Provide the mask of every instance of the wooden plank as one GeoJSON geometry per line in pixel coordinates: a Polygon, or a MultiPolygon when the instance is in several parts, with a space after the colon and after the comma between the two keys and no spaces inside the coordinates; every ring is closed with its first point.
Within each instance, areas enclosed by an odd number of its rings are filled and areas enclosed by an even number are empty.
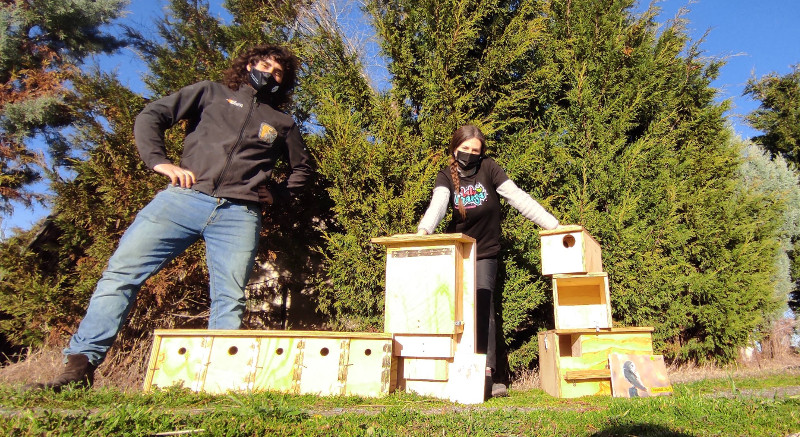
{"type": "Polygon", "coordinates": [[[408,358],[403,358],[403,378],[411,380],[420,380],[443,381],[448,380],[448,368],[449,364],[446,359],[408,358]]]}
{"type": "Polygon", "coordinates": [[[283,330],[220,330],[198,329],[175,329],[171,330],[157,329],[153,333],[164,338],[169,337],[273,337],[296,338],[332,338],[351,339],[355,338],[362,339],[391,339],[393,334],[385,333],[351,332],[321,331],[283,330]]]}
{"type": "Polygon", "coordinates": [[[603,286],[608,276],[607,272],[591,272],[593,273],[579,274],[556,274],[552,275],[553,282],[555,284],[557,280],[559,285],[566,286],[588,286],[592,285],[597,286],[603,286]]]}
{"type": "Polygon", "coordinates": [[[394,336],[394,347],[393,352],[395,356],[407,357],[430,358],[452,358],[454,353],[455,343],[452,336],[415,335],[417,336],[398,334],[394,336]]]}
{"type": "MultiPolygon", "coordinates": [[[[454,302],[454,333],[458,333],[463,332],[463,302],[465,279],[464,280],[465,270],[468,271],[468,267],[465,262],[465,257],[469,257],[470,253],[464,250],[464,244],[457,243],[455,246],[455,273],[454,302]]],[[[473,265],[474,261],[471,260],[473,265]]]]}
{"type": "Polygon", "coordinates": [[[560,375],[558,367],[559,345],[559,341],[554,331],[538,332],[539,358],[539,372],[542,389],[547,393],[555,397],[560,397],[560,375]]]}
{"type": "Polygon", "coordinates": [[[413,380],[409,379],[404,379],[404,388],[406,392],[413,393],[423,396],[429,396],[441,399],[449,399],[448,385],[448,381],[413,380]]]}
{"type": "Polygon", "coordinates": [[[460,246],[463,262],[462,287],[460,290],[462,294],[460,302],[462,310],[461,315],[461,325],[462,329],[456,336],[456,344],[455,349],[456,353],[475,354],[476,334],[476,271],[475,267],[476,257],[476,244],[472,243],[465,243],[460,246]]]}
{"type": "Polygon", "coordinates": [[[596,272],[603,272],[602,261],[601,248],[599,244],[589,233],[584,230],[582,242],[585,262],[585,268],[587,273],[596,272]]]}
{"type": "Polygon", "coordinates": [[[380,244],[388,247],[400,245],[426,245],[452,242],[467,243],[475,244],[475,239],[462,233],[452,233],[448,234],[431,234],[427,235],[405,234],[401,234],[385,237],[377,237],[370,240],[373,243],[380,244]]]}
{"type": "Polygon", "coordinates": [[[557,335],[570,334],[595,334],[599,333],[612,334],[637,333],[646,332],[654,332],[654,327],[613,327],[611,328],[602,328],[598,329],[592,328],[566,329],[557,329],[553,330],[557,335]]]}
{"type": "Polygon", "coordinates": [[[584,229],[584,227],[580,225],[562,225],[555,229],[548,230],[544,229],[540,229],[539,232],[540,237],[543,236],[557,235],[576,232],[582,232],[584,229]]]}
{"type": "Polygon", "coordinates": [[[580,370],[566,371],[565,374],[564,379],[568,381],[582,380],[591,379],[603,379],[610,378],[610,369],[591,369],[589,370],[580,370]]]}
{"type": "Polygon", "coordinates": [[[597,353],[599,361],[606,362],[607,355],[614,352],[621,353],[652,354],[652,338],[650,333],[646,332],[641,332],[637,333],[630,333],[604,334],[600,333],[590,334],[582,334],[579,340],[581,344],[582,357],[590,361],[592,355],[597,353]]]}
{"type": "Polygon", "coordinates": [[[610,326],[609,318],[611,318],[608,306],[604,305],[594,305],[564,306],[562,305],[558,307],[557,318],[557,329],[584,328],[594,327],[605,328],[610,326]]]}
{"type": "Polygon", "coordinates": [[[586,396],[611,396],[611,385],[610,378],[605,378],[603,379],[591,379],[579,381],[565,381],[561,386],[561,398],[574,398],[586,396]]]}
{"type": "Polygon", "coordinates": [[[302,377],[299,384],[299,394],[311,394],[323,396],[330,395],[343,395],[345,391],[347,355],[349,351],[349,339],[307,338],[304,342],[302,369],[302,377]]]}
{"type": "Polygon", "coordinates": [[[144,391],[148,392],[152,390],[152,382],[154,374],[156,369],[159,365],[159,352],[161,344],[161,336],[153,334],[154,335],[151,347],[151,353],[148,361],[148,365],[144,381],[144,391]]]}

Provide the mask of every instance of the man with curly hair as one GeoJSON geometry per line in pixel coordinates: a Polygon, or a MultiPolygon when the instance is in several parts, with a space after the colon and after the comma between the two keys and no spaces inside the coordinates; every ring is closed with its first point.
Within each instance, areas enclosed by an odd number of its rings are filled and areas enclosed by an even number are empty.
{"type": "Polygon", "coordinates": [[[309,156],[294,120],[284,112],[295,86],[298,60],[287,48],[271,45],[252,47],[237,57],[225,73],[223,83],[204,81],[185,87],[173,94],[149,103],[136,118],[134,134],[140,156],[149,168],[169,178],[170,184],[141,210],[125,233],[96,287],[85,316],[64,352],[66,367],[61,375],[44,384],[31,384],[29,388],[48,388],[58,391],[67,386],[91,386],[96,368],[103,360],[123,324],[141,286],[149,277],[199,239],[205,240],[210,287],[209,329],[240,329],[245,303],[245,288],[254,263],[261,224],[261,200],[270,203],[272,196],[264,189],[277,159],[287,159],[291,172],[284,187],[293,195],[305,185],[312,173],[309,156]],[[182,120],[186,121],[187,128],[180,164],[174,164],[166,156],[164,132],[182,120]]]}

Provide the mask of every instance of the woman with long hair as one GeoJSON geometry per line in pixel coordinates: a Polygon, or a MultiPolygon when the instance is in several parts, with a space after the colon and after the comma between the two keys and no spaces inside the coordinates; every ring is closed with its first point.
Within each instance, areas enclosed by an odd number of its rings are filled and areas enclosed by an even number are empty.
{"type": "MultiPolygon", "coordinates": [[[[494,377],[496,368],[496,332],[494,302],[494,293],[500,247],[500,196],[527,218],[545,229],[553,229],[559,226],[558,220],[511,180],[500,166],[491,158],[486,156],[486,138],[478,127],[466,124],[452,134],[449,146],[449,163],[437,175],[430,205],[419,224],[417,235],[431,234],[445,216],[449,204],[452,208],[452,216],[447,228],[448,233],[463,233],[476,239],[476,348],[479,353],[487,353],[487,384],[490,377],[494,377]]],[[[492,381],[492,396],[504,396],[508,393],[504,383],[492,381]]]]}

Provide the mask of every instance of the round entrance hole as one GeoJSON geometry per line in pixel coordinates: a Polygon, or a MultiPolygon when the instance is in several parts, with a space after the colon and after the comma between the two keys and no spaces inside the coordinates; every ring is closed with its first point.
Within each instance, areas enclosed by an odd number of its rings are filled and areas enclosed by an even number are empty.
{"type": "Polygon", "coordinates": [[[329,353],[329,349],[327,347],[323,347],[320,351],[320,355],[323,356],[327,356],[329,353]]]}
{"type": "Polygon", "coordinates": [[[574,246],[576,241],[573,235],[567,235],[563,237],[563,246],[566,248],[570,248],[574,246]]]}
{"type": "Polygon", "coordinates": [[[238,348],[235,346],[231,346],[228,350],[228,354],[230,355],[234,355],[238,353],[238,348]]]}
{"type": "Polygon", "coordinates": [[[184,355],[187,351],[185,347],[182,347],[177,350],[179,351],[177,351],[179,355],[184,355]]]}

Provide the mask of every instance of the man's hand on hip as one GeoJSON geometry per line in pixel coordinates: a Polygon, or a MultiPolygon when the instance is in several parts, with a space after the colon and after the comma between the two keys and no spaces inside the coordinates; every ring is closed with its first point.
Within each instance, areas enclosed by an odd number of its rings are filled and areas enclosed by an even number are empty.
{"type": "Polygon", "coordinates": [[[195,175],[191,171],[172,164],[165,163],[156,165],[153,169],[157,172],[170,178],[171,184],[174,185],[178,185],[183,188],[190,188],[196,181],[195,175]]]}

